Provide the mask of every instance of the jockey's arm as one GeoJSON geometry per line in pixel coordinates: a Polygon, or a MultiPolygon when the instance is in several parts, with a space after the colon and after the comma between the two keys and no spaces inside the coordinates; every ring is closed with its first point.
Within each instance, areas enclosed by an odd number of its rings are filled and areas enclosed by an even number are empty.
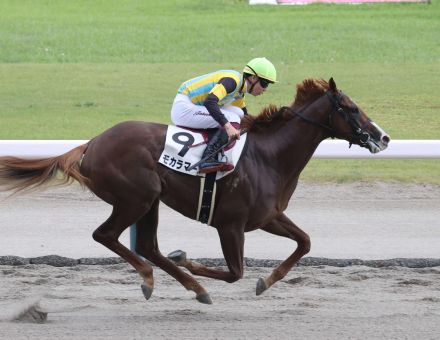
{"type": "Polygon", "coordinates": [[[204,105],[213,118],[220,124],[220,126],[224,127],[230,139],[233,138],[240,138],[240,132],[233,127],[228,121],[221,111],[218,104],[220,100],[226,96],[227,94],[232,92],[236,89],[237,85],[236,81],[232,78],[226,77],[221,79],[211,91],[206,98],[204,102],[204,105]]]}

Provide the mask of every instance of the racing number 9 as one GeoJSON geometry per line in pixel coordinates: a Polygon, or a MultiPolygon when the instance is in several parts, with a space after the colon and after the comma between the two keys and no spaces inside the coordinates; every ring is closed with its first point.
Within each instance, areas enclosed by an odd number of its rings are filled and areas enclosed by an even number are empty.
{"type": "Polygon", "coordinates": [[[183,147],[178,153],[178,155],[182,157],[188,152],[190,147],[191,147],[195,140],[193,136],[189,133],[185,132],[180,132],[173,134],[172,138],[175,143],[183,145],[183,147]]]}

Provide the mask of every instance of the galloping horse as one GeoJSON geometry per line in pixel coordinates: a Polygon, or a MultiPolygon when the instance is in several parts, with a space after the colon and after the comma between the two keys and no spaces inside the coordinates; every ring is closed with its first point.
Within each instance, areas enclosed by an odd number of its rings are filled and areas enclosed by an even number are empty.
{"type": "Polygon", "coordinates": [[[209,293],[190,275],[178,267],[183,266],[193,274],[231,282],[241,279],[243,272],[244,233],[258,229],[297,241],[297,247],[289,257],[273,270],[269,277],[258,279],[256,293],[260,294],[285,276],[289,271],[310,249],[310,238],[283,213],[297,185],[299,176],[321,141],[329,137],[336,137],[369,149],[372,154],[385,149],[390,139],[349,97],[338,89],[333,79],[328,80],[307,79],[297,85],[296,98],[290,106],[280,108],[273,106],[264,109],[259,116],[245,116],[241,127],[248,131],[247,146],[234,172],[218,181],[216,204],[211,226],[217,229],[228,270],[207,267],[187,259],[184,253],[174,255],[169,258],[161,254],[157,241],[158,209],[160,201],[189,218],[196,219],[199,178],[176,172],[158,163],[164,145],[167,125],[142,122],[123,122],[109,129],[86,144],[79,146],[60,156],[46,159],[26,160],[10,157],[0,157],[0,184],[6,190],[19,190],[35,188],[55,178],[58,170],[64,172],[66,182],[76,180],[114,208],[111,215],[93,234],[93,238],[120,256],[133,266],[143,279],[142,291],[146,299],[150,299],[154,284],[152,265],[119,243],[118,238],[127,227],[135,223],[137,229],[136,252],[162,269],[177,280],[187,289],[195,292],[197,300],[203,303],[212,303],[209,293]]]}

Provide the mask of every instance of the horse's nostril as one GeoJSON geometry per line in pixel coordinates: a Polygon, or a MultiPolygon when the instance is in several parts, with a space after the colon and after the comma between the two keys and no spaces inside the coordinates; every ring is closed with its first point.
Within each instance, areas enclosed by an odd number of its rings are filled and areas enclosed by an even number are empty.
{"type": "Polygon", "coordinates": [[[388,135],[384,135],[383,137],[382,135],[381,141],[386,144],[388,144],[390,141],[390,137],[388,135]]]}

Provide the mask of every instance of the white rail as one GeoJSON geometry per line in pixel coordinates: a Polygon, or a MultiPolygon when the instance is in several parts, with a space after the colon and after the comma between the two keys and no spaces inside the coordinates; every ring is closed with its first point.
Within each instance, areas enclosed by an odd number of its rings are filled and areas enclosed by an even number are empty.
{"type": "MultiPolygon", "coordinates": [[[[377,154],[371,154],[367,149],[354,145],[349,150],[348,142],[340,140],[325,140],[320,144],[313,157],[319,159],[423,159],[440,159],[440,140],[392,140],[387,149],[377,154]]],[[[24,158],[41,158],[57,156],[62,154],[77,146],[89,141],[86,140],[0,140],[0,156],[12,156],[24,158]]]]}

